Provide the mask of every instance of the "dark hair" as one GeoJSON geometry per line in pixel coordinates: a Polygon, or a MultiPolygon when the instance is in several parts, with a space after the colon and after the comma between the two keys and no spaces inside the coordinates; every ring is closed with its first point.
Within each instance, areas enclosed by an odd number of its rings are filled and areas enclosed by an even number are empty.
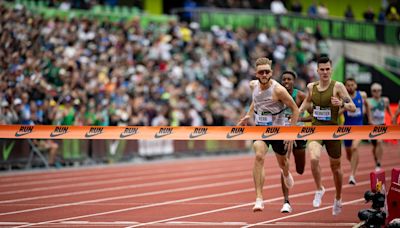
{"type": "Polygon", "coordinates": [[[295,80],[297,77],[296,73],[293,71],[287,70],[285,71],[281,74],[281,78],[282,78],[284,74],[288,74],[292,75],[295,80]]]}
{"type": "Polygon", "coordinates": [[[322,62],[322,64],[330,62],[328,63],[332,64],[332,62],[328,56],[320,56],[322,57],[318,58],[317,63],[317,65],[321,64],[322,62]]]}
{"type": "Polygon", "coordinates": [[[344,84],[345,84],[349,81],[357,82],[356,81],[354,78],[350,77],[346,79],[345,78],[344,84]]]}

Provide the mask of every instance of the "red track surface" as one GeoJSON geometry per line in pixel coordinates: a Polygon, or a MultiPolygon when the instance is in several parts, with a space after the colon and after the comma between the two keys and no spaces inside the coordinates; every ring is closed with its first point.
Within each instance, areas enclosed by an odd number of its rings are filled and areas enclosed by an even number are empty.
{"type": "MultiPolygon", "coordinates": [[[[321,162],[324,186],[327,190],[321,208],[313,208],[312,204],[315,188],[308,160],[305,173],[301,175],[294,174],[294,165],[292,160],[291,169],[295,179],[295,185],[289,196],[294,210],[291,214],[281,214],[282,198],[280,183],[280,172],[272,152],[266,156],[266,177],[264,194],[266,206],[263,212],[253,213],[251,209],[255,198],[252,177],[253,154],[221,157],[197,158],[153,163],[57,170],[39,172],[9,173],[0,176],[0,227],[132,227],[141,226],[176,227],[201,227],[208,226],[233,227],[262,226],[285,227],[350,227],[358,222],[357,213],[360,209],[368,208],[371,204],[365,204],[363,198],[364,192],[369,189],[369,174],[374,168],[370,145],[363,145],[360,149],[360,161],[356,186],[348,186],[349,162],[342,156],[344,177],[343,198],[344,204],[342,213],[335,217],[330,214],[334,195],[334,188],[329,166],[327,154],[323,154],[321,162]]],[[[383,168],[389,178],[391,168],[400,166],[400,146],[386,144],[384,148],[383,168]]]]}

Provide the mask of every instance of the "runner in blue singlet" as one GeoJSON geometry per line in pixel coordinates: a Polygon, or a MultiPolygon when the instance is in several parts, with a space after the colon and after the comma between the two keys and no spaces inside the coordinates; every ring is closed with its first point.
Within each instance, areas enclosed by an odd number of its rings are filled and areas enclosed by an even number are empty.
{"type": "MultiPolygon", "coordinates": [[[[363,125],[364,111],[365,111],[367,119],[370,117],[369,113],[369,109],[367,101],[367,95],[365,92],[357,90],[357,85],[356,81],[352,78],[345,79],[345,86],[356,107],[356,111],[354,112],[344,111],[344,115],[345,119],[344,125],[363,125]],[[366,110],[363,109],[364,105],[366,108],[366,110]]],[[[355,176],[358,165],[359,159],[358,150],[358,146],[362,140],[344,140],[344,144],[346,149],[346,156],[349,161],[351,165],[351,173],[349,179],[349,184],[355,185],[356,183],[355,176]]]]}

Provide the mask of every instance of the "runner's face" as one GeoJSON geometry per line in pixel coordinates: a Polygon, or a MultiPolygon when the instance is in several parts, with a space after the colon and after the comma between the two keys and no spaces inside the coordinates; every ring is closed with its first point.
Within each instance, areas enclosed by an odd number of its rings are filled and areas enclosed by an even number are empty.
{"type": "Polygon", "coordinates": [[[256,67],[256,76],[262,85],[263,84],[267,84],[270,80],[272,76],[272,70],[270,66],[271,65],[265,64],[264,65],[260,65],[256,67]]]}
{"type": "Polygon", "coordinates": [[[353,81],[347,81],[345,84],[345,86],[349,94],[354,94],[357,88],[357,84],[353,81]]]}
{"type": "Polygon", "coordinates": [[[376,98],[380,98],[382,93],[382,89],[380,88],[374,87],[376,88],[372,88],[371,91],[373,97],[376,98]]]}
{"type": "Polygon", "coordinates": [[[326,62],[328,63],[319,63],[318,66],[317,72],[319,75],[321,80],[326,81],[328,81],[331,77],[331,66],[330,62],[326,62]]]}
{"type": "Polygon", "coordinates": [[[284,87],[288,90],[292,90],[294,86],[294,77],[290,74],[284,74],[282,77],[282,83],[284,87]]]}

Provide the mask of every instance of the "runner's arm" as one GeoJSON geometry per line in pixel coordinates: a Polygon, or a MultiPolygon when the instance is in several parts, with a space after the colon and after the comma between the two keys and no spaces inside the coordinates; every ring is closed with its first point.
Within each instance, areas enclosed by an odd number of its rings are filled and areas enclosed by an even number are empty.
{"type": "Polygon", "coordinates": [[[385,108],[388,113],[390,117],[391,120],[393,118],[393,114],[390,108],[390,102],[388,97],[385,97],[383,98],[385,103],[385,108]]]}
{"type": "MultiPolygon", "coordinates": [[[[299,113],[303,113],[306,110],[308,110],[311,104],[312,91],[313,83],[309,83],[307,86],[308,92],[306,95],[306,96],[303,101],[299,109],[299,113]]],[[[313,112],[309,113],[312,114],[312,113],[313,112]]]]}
{"type": "Polygon", "coordinates": [[[346,89],[343,83],[338,82],[337,84],[338,94],[341,100],[337,101],[336,99],[337,99],[336,97],[332,97],[332,104],[340,107],[346,111],[354,112],[356,111],[356,107],[346,89]]]}
{"type": "Polygon", "coordinates": [[[371,124],[372,122],[371,115],[371,111],[367,96],[366,92],[362,91],[360,93],[362,97],[363,103],[363,104],[365,107],[365,111],[368,119],[368,123],[371,124]]]}
{"type": "Polygon", "coordinates": [[[292,112],[292,116],[290,122],[291,122],[291,126],[296,126],[299,116],[299,111],[298,107],[295,102],[290,95],[287,90],[283,86],[279,85],[278,87],[277,85],[276,92],[277,96],[281,102],[285,104],[292,112]]]}
{"type": "Polygon", "coordinates": [[[399,115],[400,115],[400,102],[399,100],[399,104],[392,120],[392,124],[397,124],[397,120],[399,115]]]}

